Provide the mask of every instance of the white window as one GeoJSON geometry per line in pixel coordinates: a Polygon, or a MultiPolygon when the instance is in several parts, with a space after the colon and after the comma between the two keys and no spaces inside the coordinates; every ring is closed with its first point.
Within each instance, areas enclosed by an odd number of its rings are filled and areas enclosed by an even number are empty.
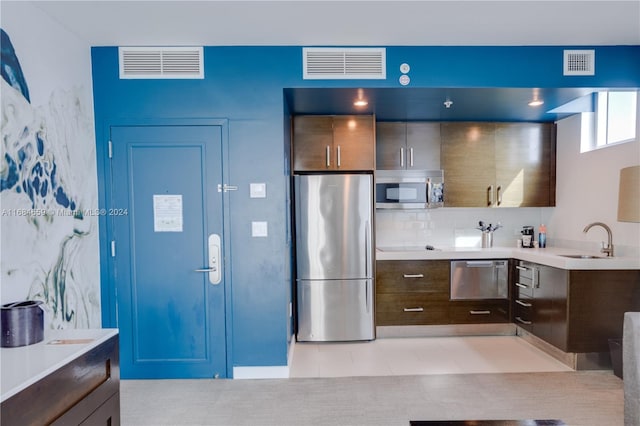
{"type": "Polygon", "coordinates": [[[592,149],[598,148],[613,144],[635,140],[637,131],[636,127],[637,123],[637,91],[606,91],[604,92],[598,92],[596,96],[595,114],[596,118],[595,123],[595,145],[592,149]]]}

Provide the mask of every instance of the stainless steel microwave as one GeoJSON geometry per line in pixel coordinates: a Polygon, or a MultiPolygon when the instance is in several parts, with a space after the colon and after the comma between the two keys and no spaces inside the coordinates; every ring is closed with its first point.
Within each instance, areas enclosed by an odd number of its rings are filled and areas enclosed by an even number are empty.
{"type": "Polygon", "coordinates": [[[376,196],[376,208],[381,209],[424,209],[440,207],[444,207],[444,174],[442,170],[378,170],[376,174],[375,192],[376,196]]]}

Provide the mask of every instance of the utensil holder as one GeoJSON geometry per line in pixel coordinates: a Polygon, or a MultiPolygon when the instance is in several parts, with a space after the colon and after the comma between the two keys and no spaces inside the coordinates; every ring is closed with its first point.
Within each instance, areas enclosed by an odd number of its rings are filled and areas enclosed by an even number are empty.
{"type": "Polygon", "coordinates": [[[493,245],[493,233],[491,232],[482,232],[482,248],[491,248],[493,245]]]}

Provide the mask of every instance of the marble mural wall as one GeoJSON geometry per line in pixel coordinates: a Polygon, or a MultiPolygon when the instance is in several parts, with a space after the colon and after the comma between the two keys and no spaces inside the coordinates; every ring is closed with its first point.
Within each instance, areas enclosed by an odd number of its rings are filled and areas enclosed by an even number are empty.
{"type": "Polygon", "coordinates": [[[28,35],[29,30],[5,24],[28,12],[32,20],[38,18],[36,9],[7,9],[3,8],[1,70],[2,112],[1,131],[0,176],[1,300],[3,304],[19,300],[42,300],[45,313],[46,328],[100,328],[100,283],[97,194],[97,179],[94,128],[90,74],[90,52],[79,40],[74,47],[72,36],[41,17],[49,30],[38,47],[28,35]],[[57,61],[38,64],[39,55],[51,48],[51,44],[58,45],[57,61]],[[84,55],[86,78],[69,79],[68,75],[79,73],[76,64],[84,55]]]}

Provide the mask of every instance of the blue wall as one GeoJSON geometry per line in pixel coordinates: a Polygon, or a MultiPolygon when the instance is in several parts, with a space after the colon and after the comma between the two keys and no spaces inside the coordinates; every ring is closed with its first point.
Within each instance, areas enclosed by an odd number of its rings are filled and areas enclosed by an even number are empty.
{"type": "MultiPolygon", "coordinates": [[[[108,166],[106,146],[109,125],[139,120],[214,118],[228,119],[229,156],[228,160],[229,184],[238,186],[241,190],[230,195],[230,227],[232,258],[231,346],[229,350],[232,366],[263,366],[286,365],[291,326],[288,311],[291,298],[291,232],[289,228],[288,129],[288,110],[283,99],[283,88],[312,87],[398,87],[399,65],[404,62],[411,63],[411,87],[640,87],[640,46],[616,46],[596,47],[596,77],[562,77],[563,49],[572,47],[553,46],[549,47],[387,47],[387,80],[318,81],[302,79],[302,47],[205,47],[205,80],[118,80],[118,52],[116,47],[95,47],[92,51],[100,200],[101,208],[105,205],[104,176],[108,166]],[[267,182],[267,199],[249,199],[248,190],[250,182],[267,182]],[[269,238],[251,238],[251,224],[254,220],[268,221],[269,238]]],[[[114,325],[114,305],[109,293],[109,267],[102,267],[104,326],[114,325]]],[[[108,266],[106,224],[101,222],[101,261],[108,266]]]]}

